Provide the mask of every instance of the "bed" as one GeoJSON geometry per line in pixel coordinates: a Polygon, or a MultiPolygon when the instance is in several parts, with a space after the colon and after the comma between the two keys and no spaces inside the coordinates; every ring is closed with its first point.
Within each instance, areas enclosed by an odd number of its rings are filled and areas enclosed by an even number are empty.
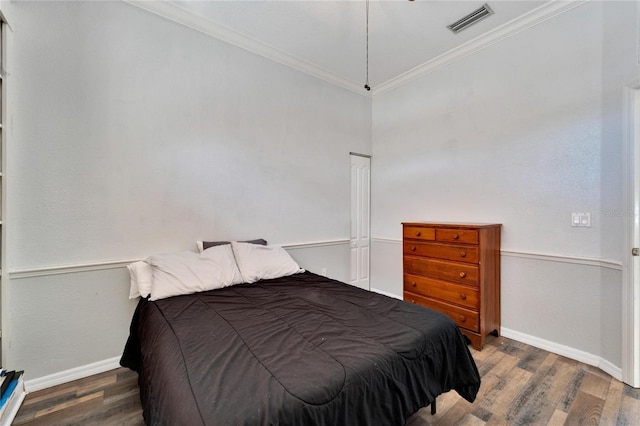
{"type": "Polygon", "coordinates": [[[478,371],[464,339],[453,321],[438,312],[358,288],[308,272],[152,301],[141,299],[135,311],[121,364],[138,372],[144,419],[150,425],[403,425],[410,415],[433,402],[438,395],[453,389],[468,401],[474,401],[480,385],[478,371]]]}

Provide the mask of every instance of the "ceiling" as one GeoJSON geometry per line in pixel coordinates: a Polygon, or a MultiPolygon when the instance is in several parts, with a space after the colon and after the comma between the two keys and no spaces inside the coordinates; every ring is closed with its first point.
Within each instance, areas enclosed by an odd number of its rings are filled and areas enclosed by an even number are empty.
{"type": "MultiPolygon", "coordinates": [[[[366,4],[364,0],[339,1],[261,0],[209,1],[176,0],[169,2],[187,12],[261,42],[286,54],[360,85],[364,84],[366,76],[366,4]]],[[[371,0],[369,7],[369,80],[372,87],[383,83],[452,49],[539,7],[547,1],[522,1],[488,0],[494,14],[455,35],[446,26],[482,6],[485,1],[371,0]]]]}

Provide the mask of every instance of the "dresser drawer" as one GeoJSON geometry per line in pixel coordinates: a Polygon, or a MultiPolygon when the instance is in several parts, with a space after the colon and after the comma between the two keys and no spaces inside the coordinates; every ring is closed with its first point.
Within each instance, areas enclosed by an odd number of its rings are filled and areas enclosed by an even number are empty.
{"type": "Polygon", "coordinates": [[[478,289],[474,287],[465,286],[444,281],[437,280],[429,278],[420,277],[404,274],[404,290],[410,292],[415,293],[466,307],[477,310],[479,309],[478,289]]]}
{"type": "Polygon", "coordinates": [[[478,244],[479,238],[477,230],[460,229],[448,228],[437,228],[436,233],[436,240],[443,242],[463,243],[470,244],[478,244]]]}
{"type": "Polygon", "coordinates": [[[404,256],[404,272],[411,275],[424,276],[451,281],[462,284],[478,286],[478,267],[473,265],[455,262],[451,262],[413,256],[404,256]]]}
{"type": "Polygon", "coordinates": [[[416,304],[442,312],[452,318],[459,327],[478,332],[480,328],[479,313],[475,311],[456,306],[418,295],[405,291],[404,294],[404,300],[408,302],[416,304]]]}
{"type": "Polygon", "coordinates": [[[432,257],[441,259],[459,261],[477,264],[478,262],[478,248],[474,246],[452,245],[432,243],[412,242],[404,242],[404,255],[411,255],[432,257]]]}
{"type": "Polygon", "coordinates": [[[403,229],[403,237],[406,239],[415,239],[422,240],[431,241],[435,240],[435,228],[423,227],[419,227],[405,226],[403,229]]]}

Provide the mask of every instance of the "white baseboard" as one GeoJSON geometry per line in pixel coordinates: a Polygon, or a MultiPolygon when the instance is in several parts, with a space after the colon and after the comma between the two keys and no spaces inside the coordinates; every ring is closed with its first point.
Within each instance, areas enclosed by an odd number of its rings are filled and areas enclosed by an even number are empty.
{"type": "Polygon", "coordinates": [[[622,369],[609,361],[604,359],[600,358],[600,361],[598,365],[599,368],[617,380],[623,381],[622,376],[622,369]]]}
{"type": "Polygon", "coordinates": [[[384,295],[393,298],[402,300],[404,298],[401,296],[399,296],[395,294],[385,291],[373,288],[370,288],[370,291],[384,295]]]}
{"type": "Polygon", "coordinates": [[[25,389],[27,392],[33,392],[72,381],[121,367],[119,363],[121,356],[116,357],[63,371],[49,375],[25,381],[25,389]]]}
{"type": "Polygon", "coordinates": [[[606,360],[596,355],[554,342],[543,339],[513,330],[507,328],[501,327],[501,335],[505,337],[563,356],[583,363],[597,367],[618,380],[622,381],[622,372],[621,368],[606,360]]]}
{"type": "MultiPolygon", "coordinates": [[[[599,368],[617,380],[622,381],[622,368],[599,356],[595,355],[564,345],[503,327],[501,327],[501,335],[505,337],[566,357],[599,368]]],[[[371,288],[371,291],[390,297],[402,300],[401,296],[382,290],[371,288]]]]}

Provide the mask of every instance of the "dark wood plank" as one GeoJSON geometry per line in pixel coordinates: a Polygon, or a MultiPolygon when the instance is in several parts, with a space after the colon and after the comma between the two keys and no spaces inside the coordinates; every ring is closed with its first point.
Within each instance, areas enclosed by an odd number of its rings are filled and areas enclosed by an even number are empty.
{"type": "Polygon", "coordinates": [[[549,353],[541,349],[531,347],[531,348],[524,353],[517,365],[517,367],[535,373],[544,361],[548,354],[549,353]]]}
{"type": "Polygon", "coordinates": [[[596,397],[585,392],[579,391],[571,405],[568,415],[565,421],[565,425],[571,426],[574,425],[598,425],[603,412],[604,400],[596,397]]]}
{"type": "Polygon", "coordinates": [[[601,419],[601,425],[615,425],[620,411],[623,394],[623,390],[626,385],[616,380],[612,379],[606,394],[605,403],[601,419]]]}
{"type": "Polygon", "coordinates": [[[628,396],[631,395],[637,395],[639,389],[634,389],[624,384],[624,389],[621,402],[620,407],[616,421],[616,425],[621,426],[637,426],[640,422],[640,401],[634,396],[628,396]]]}

